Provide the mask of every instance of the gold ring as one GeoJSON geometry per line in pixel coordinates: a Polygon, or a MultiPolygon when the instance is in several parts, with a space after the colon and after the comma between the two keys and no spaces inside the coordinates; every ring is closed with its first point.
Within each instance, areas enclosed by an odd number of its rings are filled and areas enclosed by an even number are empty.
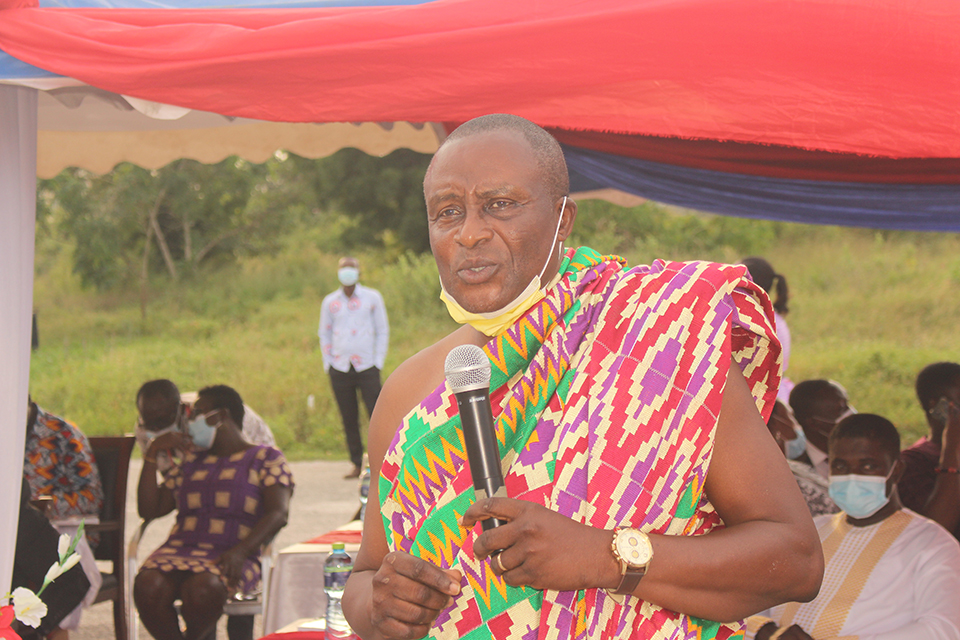
{"type": "Polygon", "coordinates": [[[493,556],[493,559],[496,563],[501,573],[501,574],[506,573],[507,570],[505,569],[500,558],[500,552],[493,556]]]}

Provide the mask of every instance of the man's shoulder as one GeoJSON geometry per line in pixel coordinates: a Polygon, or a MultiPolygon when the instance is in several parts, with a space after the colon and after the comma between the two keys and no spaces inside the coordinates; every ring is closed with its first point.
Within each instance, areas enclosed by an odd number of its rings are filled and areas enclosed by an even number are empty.
{"type": "Polygon", "coordinates": [[[905,477],[910,478],[918,474],[925,476],[935,476],[935,467],[938,465],[940,456],[940,449],[938,445],[927,439],[923,439],[900,453],[900,457],[906,468],[905,477]]]}
{"type": "Polygon", "coordinates": [[[356,292],[360,295],[372,299],[378,300],[382,300],[382,294],[376,289],[358,284],[356,286],[356,292]]]}
{"type": "MultiPolygon", "coordinates": [[[[933,542],[950,541],[957,544],[957,540],[942,526],[938,523],[908,508],[905,507],[900,510],[901,517],[905,517],[909,519],[907,526],[905,529],[917,542],[920,548],[933,542]]],[[[960,548],[957,549],[958,553],[960,553],[960,548]]]]}
{"type": "Polygon", "coordinates": [[[385,382],[376,406],[379,414],[382,401],[384,405],[384,415],[389,414],[387,420],[394,428],[402,418],[440,385],[444,382],[444,364],[447,354],[455,347],[469,342],[468,338],[474,330],[468,326],[462,326],[450,334],[413,355],[398,366],[385,382]]]}
{"type": "Polygon", "coordinates": [[[85,440],[85,436],[76,425],[65,419],[40,409],[39,408],[37,416],[36,425],[44,428],[50,433],[47,435],[57,435],[63,437],[70,435],[85,440]]]}
{"type": "Polygon", "coordinates": [[[742,265],[735,265],[705,261],[687,261],[681,262],[658,259],[647,265],[639,265],[623,271],[620,276],[619,282],[633,286],[636,281],[673,288],[680,287],[694,289],[707,287],[716,290],[743,281],[746,270],[742,265]]]}
{"type": "Polygon", "coordinates": [[[906,461],[926,461],[931,460],[935,462],[939,459],[940,453],[940,446],[935,442],[925,437],[901,452],[901,456],[906,461]]]}
{"type": "Polygon", "coordinates": [[[910,519],[894,544],[898,556],[909,559],[918,572],[939,571],[946,567],[951,567],[960,574],[960,544],[954,536],[939,524],[907,508],[903,508],[898,513],[901,517],[910,519]]]}

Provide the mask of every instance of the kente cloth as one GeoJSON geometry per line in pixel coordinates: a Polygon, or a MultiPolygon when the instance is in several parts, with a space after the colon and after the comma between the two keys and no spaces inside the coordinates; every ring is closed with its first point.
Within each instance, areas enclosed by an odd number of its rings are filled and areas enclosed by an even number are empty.
{"type": "Polygon", "coordinates": [[[90,444],[86,437],[76,426],[61,418],[46,412],[38,407],[36,422],[26,437],[24,464],[24,474],[30,486],[31,499],[35,500],[42,496],[52,497],[53,501],[46,514],[52,521],[73,516],[99,515],[104,502],[104,495],[101,481],[90,444]]]}
{"type": "MultiPolygon", "coordinates": [[[[746,278],[744,266],[660,262],[627,270],[622,259],[582,248],[565,252],[559,282],[515,324],[484,346],[492,368],[491,401],[508,497],[536,502],[582,523],[607,530],[624,525],[667,535],[703,535],[723,525],[703,491],[731,355],[743,371],[764,421],[772,410],[779,378],[779,347],[772,326],[773,310],[765,293],[746,278]]],[[[455,397],[444,382],[405,417],[383,462],[379,487],[388,546],[462,572],[461,592],[436,620],[430,636],[445,638],[728,638],[740,635],[742,623],[721,624],[666,610],[632,596],[614,596],[599,588],[565,592],[508,586],[474,555],[473,542],[481,529],[462,530],[458,520],[475,499],[455,397]]]]}
{"type": "Polygon", "coordinates": [[[825,568],[822,586],[816,598],[808,603],[789,603],[775,607],[750,625],[756,629],[769,618],[781,628],[797,624],[814,638],[825,640],[840,638],[859,638],[863,640],[960,640],[960,544],[940,525],[907,509],[901,509],[880,522],[866,527],[852,526],[843,512],[815,518],[823,548],[825,568]]]}
{"type": "MultiPolygon", "coordinates": [[[[195,452],[187,453],[182,465],[171,470],[163,485],[175,492],[178,511],[176,521],[167,540],[142,564],[142,569],[156,569],[164,572],[187,571],[196,573],[207,572],[222,577],[216,562],[219,556],[243,540],[264,514],[262,492],[273,485],[293,486],[292,472],[282,453],[274,447],[253,446],[230,456],[221,457],[195,452]]],[[[237,591],[243,593],[256,593],[260,580],[259,556],[255,550],[245,561],[237,591]]]]}

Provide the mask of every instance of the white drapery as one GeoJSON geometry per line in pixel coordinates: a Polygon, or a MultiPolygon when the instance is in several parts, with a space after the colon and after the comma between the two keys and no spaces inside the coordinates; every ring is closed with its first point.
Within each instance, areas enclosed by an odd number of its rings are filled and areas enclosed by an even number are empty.
{"type": "Polygon", "coordinates": [[[32,317],[36,196],[37,90],[23,87],[0,85],[0,193],[5,194],[0,200],[0,347],[0,431],[3,435],[5,453],[0,461],[0,547],[0,594],[9,589],[15,549],[25,436],[26,402],[28,395],[32,317]]]}

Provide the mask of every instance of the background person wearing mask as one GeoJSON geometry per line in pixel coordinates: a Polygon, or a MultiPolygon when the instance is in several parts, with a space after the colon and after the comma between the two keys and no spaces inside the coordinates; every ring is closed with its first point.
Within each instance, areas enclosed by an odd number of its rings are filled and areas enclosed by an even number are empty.
{"type": "Polygon", "coordinates": [[[200,389],[186,432],[172,431],[154,439],[146,451],[138,488],[138,508],[142,518],[153,519],[177,510],[177,520],[166,542],[145,561],[135,579],[134,599],[145,628],[158,640],[201,639],[214,628],[229,595],[255,592],[260,580],[260,548],[286,524],[293,485],[292,474],[282,453],[275,448],[245,442],[240,427],[244,412],[241,396],[229,386],[218,385],[200,389]],[[185,450],[183,464],[173,468],[160,485],[157,481],[156,455],[162,450],[185,450]],[[174,601],[181,600],[180,612],[186,624],[186,634],[181,632],[174,601]]]}
{"type": "Polygon", "coordinates": [[[790,406],[806,437],[806,454],[796,459],[808,464],[823,478],[829,478],[829,465],[827,452],[829,436],[837,423],[847,415],[856,413],[855,409],[850,406],[846,390],[838,383],[831,380],[817,379],[804,381],[796,385],[790,395],[790,406]]]}
{"type": "Polygon", "coordinates": [[[364,449],[359,427],[359,408],[357,392],[361,393],[369,417],[373,411],[381,389],[380,372],[383,368],[389,341],[389,326],[383,298],[378,291],[358,284],[360,272],[359,263],[354,257],[342,257],[338,264],[338,279],[342,286],[323,299],[318,332],[324,369],[329,374],[333,391],[341,416],[350,458],[355,467],[344,478],[356,478],[360,476],[364,449]]]}
{"type": "Polygon", "coordinates": [[[919,374],[916,381],[916,392],[930,429],[929,434],[900,454],[906,468],[898,486],[904,504],[939,523],[960,540],[960,363],[940,362],[926,366],[919,374]]]}
{"type": "MultiPolygon", "coordinates": [[[[183,431],[189,417],[189,410],[199,395],[195,392],[180,393],[175,383],[167,379],[158,379],[145,382],[137,392],[136,401],[138,417],[134,432],[139,447],[144,454],[153,440],[163,434],[174,431],[183,431]]],[[[271,430],[264,420],[245,403],[242,428],[244,439],[250,443],[274,447],[276,443],[271,430]]],[[[182,459],[182,453],[173,453],[172,457],[167,451],[159,451],[156,457],[156,468],[165,476],[174,464],[174,459],[182,459]]]]}
{"type": "Polygon", "coordinates": [[[842,510],[839,514],[815,517],[826,561],[822,586],[816,598],[807,603],[789,603],[772,608],[764,616],[755,616],[748,620],[748,630],[756,633],[755,640],[823,640],[845,638],[896,640],[960,640],[960,545],[940,525],[901,506],[896,486],[905,466],[900,461],[900,436],[892,422],[873,414],[855,414],[840,420],[829,439],[830,495],[842,510]]]}

